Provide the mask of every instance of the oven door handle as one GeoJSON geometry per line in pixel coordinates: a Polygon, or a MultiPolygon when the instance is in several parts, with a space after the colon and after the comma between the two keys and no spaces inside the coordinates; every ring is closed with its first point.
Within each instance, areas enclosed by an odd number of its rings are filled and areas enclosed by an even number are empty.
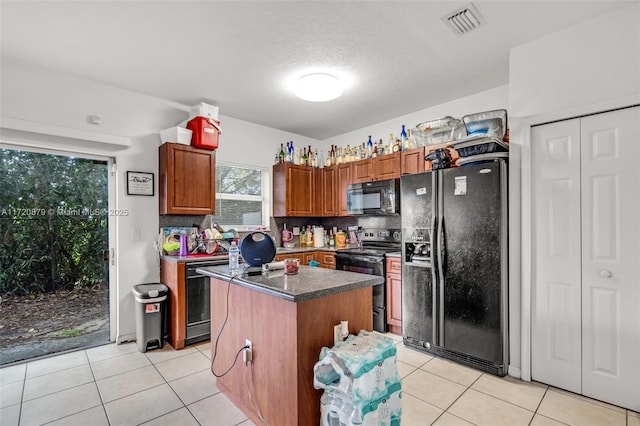
{"type": "Polygon", "coordinates": [[[351,261],[363,261],[369,263],[383,263],[385,258],[381,257],[375,257],[359,255],[351,255],[337,254],[336,257],[339,257],[343,259],[347,259],[351,261]]]}

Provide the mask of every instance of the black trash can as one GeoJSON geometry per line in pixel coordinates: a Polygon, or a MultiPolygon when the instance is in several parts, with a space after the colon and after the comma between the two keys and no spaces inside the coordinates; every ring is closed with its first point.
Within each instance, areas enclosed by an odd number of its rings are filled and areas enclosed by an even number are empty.
{"type": "Polygon", "coordinates": [[[162,348],[164,344],[164,332],[166,321],[166,314],[167,310],[166,305],[168,291],[168,287],[164,284],[160,283],[135,284],[132,291],[134,295],[136,303],[136,339],[139,351],[144,353],[148,350],[162,348]]]}

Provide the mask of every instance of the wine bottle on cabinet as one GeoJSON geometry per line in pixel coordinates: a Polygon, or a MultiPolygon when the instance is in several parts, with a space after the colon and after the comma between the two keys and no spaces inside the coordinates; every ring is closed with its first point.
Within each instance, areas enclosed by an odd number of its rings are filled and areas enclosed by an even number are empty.
{"type": "Polygon", "coordinates": [[[291,159],[290,142],[287,142],[287,146],[285,152],[284,158],[284,162],[290,163],[291,159]]]}
{"type": "Polygon", "coordinates": [[[285,144],[281,143],[279,154],[278,153],[279,159],[279,163],[283,163],[284,161],[285,156],[284,151],[284,145],[285,144]]]}
{"type": "Polygon", "coordinates": [[[405,129],[405,125],[402,125],[402,127],[400,135],[400,146],[402,150],[404,150],[408,149],[407,146],[407,134],[405,129]]]}

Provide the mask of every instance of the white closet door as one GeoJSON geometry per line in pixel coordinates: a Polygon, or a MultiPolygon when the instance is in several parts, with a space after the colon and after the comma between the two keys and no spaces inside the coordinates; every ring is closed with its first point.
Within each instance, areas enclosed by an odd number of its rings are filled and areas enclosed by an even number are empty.
{"type": "Polygon", "coordinates": [[[532,175],[534,216],[532,221],[535,259],[533,268],[532,345],[532,379],[579,393],[581,392],[581,300],[580,191],[580,122],[576,119],[538,127],[532,128],[532,175]]]}
{"type": "Polygon", "coordinates": [[[581,118],[582,196],[582,260],[583,394],[640,412],[640,108],[633,108],[581,118]]]}

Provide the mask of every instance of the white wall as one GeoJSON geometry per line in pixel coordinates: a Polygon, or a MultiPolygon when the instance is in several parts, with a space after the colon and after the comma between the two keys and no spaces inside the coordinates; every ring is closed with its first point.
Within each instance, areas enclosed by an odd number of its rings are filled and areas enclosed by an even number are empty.
{"type": "Polygon", "coordinates": [[[546,113],[564,111],[583,106],[640,94],[640,1],[619,9],[608,14],[512,49],[510,55],[509,112],[515,117],[523,117],[546,113]]]}
{"type": "Polygon", "coordinates": [[[281,143],[285,144],[290,141],[294,141],[296,149],[309,145],[318,146],[317,140],[233,118],[221,115],[221,124],[223,133],[220,138],[220,146],[217,151],[216,156],[217,161],[247,164],[249,165],[265,167],[271,170],[276,152],[279,148],[281,143]]]}
{"type": "MultiPolygon", "coordinates": [[[[123,216],[114,216],[115,226],[116,271],[115,280],[116,290],[112,296],[115,303],[116,327],[114,338],[119,342],[135,339],[134,300],[130,290],[134,284],[159,281],[159,264],[153,244],[159,229],[158,208],[158,147],[161,143],[158,132],[162,129],[176,125],[187,118],[188,106],[182,105],[31,65],[3,58],[1,66],[0,96],[0,140],[9,147],[15,147],[14,143],[34,147],[115,158],[117,169],[115,180],[116,195],[114,208],[129,213],[123,216]],[[126,195],[126,171],[151,172],[155,174],[155,197],[126,195]],[[104,123],[99,126],[87,123],[87,115],[99,115],[104,123]],[[140,240],[132,241],[131,232],[134,228],[140,230],[140,240]],[[15,129],[15,122],[27,129],[35,129],[38,133],[15,129]],[[41,134],[48,129],[55,131],[56,136],[41,134]],[[120,143],[131,146],[127,150],[120,143]]],[[[270,169],[277,146],[293,139],[297,146],[316,144],[315,140],[221,115],[223,133],[217,153],[217,160],[266,167],[270,169]]]]}
{"type": "Polygon", "coordinates": [[[446,116],[460,118],[465,115],[495,109],[506,109],[508,104],[509,86],[505,85],[492,89],[425,109],[362,128],[321,141],[322,146],[325,150],[333,144],[339,147],[354,146],[367,141],[370,134],[374,141],[381,139],[386,142],[390,133],[399,136],[403,124],[408,128],[414,128],[418,123],[446,116]]]}

